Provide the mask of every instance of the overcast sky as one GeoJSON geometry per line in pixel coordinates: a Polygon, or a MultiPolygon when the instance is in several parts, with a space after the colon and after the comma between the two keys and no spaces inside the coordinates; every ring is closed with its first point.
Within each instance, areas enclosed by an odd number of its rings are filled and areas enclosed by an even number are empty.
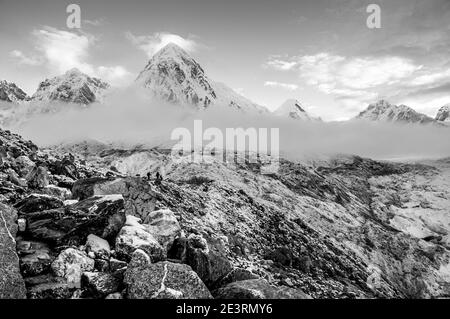
{"type": "Polygon", "coordinates": [[[204,68],[210,78],[224,83],[254,101],[273,109],[289,98],[299,99],[311,113],[327,120],[338,120],[352,117],[378,98],[386,98],[395,103],[404,103],[433,117],[439,107],[450,102],[450,0],[399,0],[379,1],[333,0],[223,1],[205,0],[123,1],[105,0],[77,1],[81,8],[82,30],[68,29],[66,8],[70,1],[42,0],[31,1],[15,0],[0,0],[0,78],[15,82],[31,95],[43,79],[60,74],[73,67],[102,78],[117,86],[124,86],[133,81],[153,52],[168,42],[175,42],[191,53],[204,68]],[[366,25],[367,16],[366,9],[371,2],[381,5],[382,29],[369,29],[366,25]]]}

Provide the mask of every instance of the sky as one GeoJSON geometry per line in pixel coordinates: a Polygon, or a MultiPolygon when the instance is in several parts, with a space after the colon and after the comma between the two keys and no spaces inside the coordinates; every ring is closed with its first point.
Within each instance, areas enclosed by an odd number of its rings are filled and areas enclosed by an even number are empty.
{"type": "Polygon", "coordinates": [[[371,103],[383,98],[397,104],[405,104],[433,117],[442,105],[450,103],[450,0],[321,0],[237,1],[193,0],[136,1],[94,0],[77,2],[49,0],[0,0],[0,79],[14,82],[32,96],[41,80],[61,74],[74,67],[90,75],[99,77],[118,87],[127,87],[145,66],[150,56],[167,43],[174,42],[190,53],[202,66],[211,79],[224,83],[246,97],[273,110],[290,98],[298,99],[308,112],[325,120],[344,120],[356,115],[371,103]],[[73,2],[81,7],[81,29],[70,29],[67,25],[67,6],[73,2]],[[370,14],[366,10],[370,3],[377,3],[381,9],[381,28],[369,29],[366,22],[370,14]]]}

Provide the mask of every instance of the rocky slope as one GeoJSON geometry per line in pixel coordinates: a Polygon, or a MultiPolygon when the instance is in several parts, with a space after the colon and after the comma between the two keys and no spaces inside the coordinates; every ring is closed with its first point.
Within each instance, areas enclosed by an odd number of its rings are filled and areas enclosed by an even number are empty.
{"type": "Polygon", "coordinates": [[[40,83],[36,92],[32,97],[32,101],[44,101],[42,102],[57,101],[68,102],[85,105],[100,101],[102,100],[106,91],[110,86],[105,82],[93,77],[90,77],[75,68],[68,71],[64,74],[51,79],[47,79],[40,83]]]}
{"type": "Polygon", "coordinates": [[[407,124],[416,123],[424,124],[433,123],[435,120],[425,115],[417,112],[408,106],[402,105],[399,106],[390,104],[390,103],[384,100],[381,100],[376,103],[369,105],[367,109],[360,113],[355,119],[359,120],[363,120],[385,122],[394,122],[407,124]]]}
{"type": "Polygon", "coordinates": [[[25,92],[16,85],[16,84],[5,81],[0,81],[0,101],[13,102],[15,103],[23,101],[27,101],[29,98],[25,92]]]}
{"type": "Polygon", "coordinates": [[[290,100],[285,101],[279,108],[274,111],[274,115],[278,116],[287,117],[297,120],[308,121],[314,121],[319,120],[315,118],[310,116],[302,105],[298,100],[292,99],[288,99],[290,100]]]}
{"type": "Polygon", "coordinates": [[[450,122],[450,105],[445,105],[447,106],[444,106],[439,109],[437,114],[435,118],[436,121],[445,122],[450,122]]]}
{"type": "Polygon", "coordinates": [[[448,161],[413,164],[383,163],[357,157],[343,157],[311,165],[282,160],[278,173],[261,174],[261,163],[226,163],[215,160],[200,164],[173,157],[160,150],[126,151],[104,147],[92,149],[90,156],[60,153],[55,150],[39,150],[34,144],[6,131],[0,131],[2,165],[0,170],[1,214],[6,223],[0,223],[0,243],[1,255],[0,296],[39,298],[312,298],[410,297],[427,298],[448,296],[450,277],[447,210],[450,206],[450,165],[448,161]],[[156,171],[163,172],[164,180],[159,182],[152,179],[156,171]],[[149,171],[151,179],[140,177],[149,171]]]}
{"type": "Polygon", "coordinates": [[[166,46],[156,53],[150,60],[143,71],[137,77],[136,82],[149,90],[153,96],[163,100],[179,104],[186,104],[195,106],[199,108],[206,108],[212,105],[222,105],[249,111],[264,111],[266,108],[259,106],[238,94],[223,84],[214,82],[209,79],[200,64],[195,60],[184,50],[175,44],[171,43],[166,46]]]}

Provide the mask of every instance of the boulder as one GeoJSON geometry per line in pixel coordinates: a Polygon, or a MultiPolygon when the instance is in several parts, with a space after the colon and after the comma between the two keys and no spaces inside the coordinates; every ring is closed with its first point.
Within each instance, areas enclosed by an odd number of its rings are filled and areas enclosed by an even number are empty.
{"type": "Polygon", "coordinates": [[[28,186],[32,188],[41,189],[49,185],[49,177],[48,172],[46,168],[42,166],[38,166],[33,168],[26,177],[27,183],[28,181],[28,186]]]}
{"type": "Polygon", "coordinates": [[[15,164],[20,174],[20,176],[24,177],[28,175],[35,167],[36,166],[34,162],[28,157],[24,155],[20,156],[15,159],[15,164]]]}
{"type": "Polygon", "coordinates": [[[146,252],[151,258],[152,262],[156,262],[165,259],[166,254],[162,246],[158,242],[147,230],[146,226],[139,223],[139,218],[129,215],[126,218],[126,222],[116,239],[116,253],[123,258],[127,260],[130,260],[133,253],[136,249],[140,249],[146,252]]]}
{"type": "Polygon", "coordinates": [[[125,281],[127,285],[127,296],[131,299],[208,299],[212,297],[208,289],[193,270],[187,265],[168,262],[160,262],[137,268],[139,271],[134,271],[130,268],[131,275],[126,272],[125,277],[125,281]]]}
{"type": "Polygon", "coordinates": [[[125,211],[127,215],[132,215],[141,218],[146,224],[148,214],[156,209],[156,196],[150,185],[140,178],[126,177],[128,178],[105,179],[107,178],[91,178],[78,180],[74,185],[72,190],[74,198],[78,198],[82,199],[97,195],[101,195],[122,194],[124,198],[125,211]]]}
{"type": "Polygon", "coordinates": [[[105,299],[123,299],[122,294],[120,293],[114,293],[112,294],[111,294],[105,297],[105,299]]]}
{"type": "Polygon", "coordinates": [[[111,251],[108,241],[104,240],[104,239],[92,234],[91,234],[87,237],[86,246],[86,250],[89,254],[89,252],[93,252],[96,258],[105,259],[109,259],[109,258],[111,251]]]}
{"type": "Polygon", "coordinates": [[[62,277],[66,279],[68,284],[72,287],[80,288],[81,284],[81,277],[82,273],[92,271],[95,265],[94,260],[88,257],[86,253],[73,248],[68,248],[60,253],[58,257],[54,261],[51,265],[52,269],[56,276],[62,277]]]}
{"type": "Polygon", "coordinates": [[[232,267],[231,264],[225,255],[223,247],[217,242],[213,242],[209,245],[203,237],[199,235],[191,234],[188,238],[184,262],[192,267],[192,268],[209,288],[213,287],[217,281],[232,271],[232,267]]]}
{"type": "Polygon", "coordinates": [[[88,290],[92,296],[97,297],[104,297],[108,295],[116,292],[119,290],[121,282],[118,278],[110,274],[102,272],[84,272],[82,276],[81,282],[82,286],[88,290]]]}
{"type": "Polygon", "coordinates": [[[26,291],[25,286],[19,267],[19,259],[16,250],[16,243],[15,238],[17,231],[17,224],[16,226],[17,215],[16,211],[10,207],[0,203],[0,299],[21,299],[26,297],[26,291]]]}
{"type": "Polygon", "coordinates": [[[22,200],[15,204],[15,208],[16,208],[22,213],[26,214],[36,212],[63,207],[63,202],[58,197],[42,194],[31,194],[22,200]]]}
{"type": "Polygon", "coordinates": [[[215,288],[219,288],[225,286],[230,283],[240,281],[254,279],[258,279],[259,277],[248,270],[240,268],[236,268],[234,269],[219,280],[215,282],[214,287],[215,288]]]}
{"type": "Polygon", "coordinates": [[[26,279],[26,284],[28,288],[28,292],[27,295],[29,299],[66,299],[70,298],[76,290],[73,286],[69,285],[65,279],[57,277],[48,274],[35,277],[31,277],[26,279]]]}
{"type": "Polygon", "coordinates": [[[146,220],[146,230],[162,245],[164,249],[169,250],[173,243],[175,239],[179,237],[181,233],[181,228],[176,217],[172,211],[168,209],[163,209],[148,213],[146,220]]]}
{"type": "Polygon", "coordinates": [[[24,188],[28,186],[26,179],[22,178],[20,178],[14,170],[10,169],[7,172],[9,181],[16,185],[24,188]]]}
{"type": "Polygon", "coordinates": [[[54,185],[47,185],[47,186],[43,188],[41,192],[44,194],[50,195],[58,198],[64,201],[65,200],[69,199],[73,196],[72,195],[71,191],[65,188],[56,186],[54,185]]]}
{"type": "Polygon", "coordinates": [[[214,297],[218,299],[311,299],[311,297],[301,291],[302,290],[286,287],[277,287],[270,285],[265,279],[251,279],[231,283],[222,288],[213,291],[214,297]]]}
{"type": "Polygon", "coordinates": [[[48,246],[44,243],[33,241],[22,240],[18,240],[17,245],[17,250],[20,257],[20,268],[23,276],[36,276],[45,273],[50,270],[51,263],[55,259],[51,251],[48,246]]]}
{"type": "Polygon", "coordinates": [[[25,216],[27,220],[27,234],[36,239],[50,242],[57,245],[72,245],[77,246],[84,245],[87,239],[88,235],[92,234],[107,240],[113,242],[125,222],[125,214],[123,208],[123,198],[119,195],[111,195],[92,197],[63,208],[32,213],[25,216]]]}
{"type": "MultiPolygon", "coordinates": [[[[93,178],[80,179],[75,182],[72,189],[72,195],[74,199],[84,200],[95,195],[94,188],[97,184],[105,183],[109,181],[108,179],[100,177],[91,177],[93,178]]],[[[104,195],[111,195],[109,194],[101,194],[104,195]]],[[[117,192],[114,194],[118,194],[117,192]]]]}

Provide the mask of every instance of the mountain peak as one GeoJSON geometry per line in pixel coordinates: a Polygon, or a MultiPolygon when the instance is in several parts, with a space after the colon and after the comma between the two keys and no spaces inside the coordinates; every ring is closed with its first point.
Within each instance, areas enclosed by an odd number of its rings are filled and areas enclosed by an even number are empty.
{"type": "Polygon", "coordinates": [[[356,117],[356,119],[363,120],[386,122],[414,123],[430,123],[435,121],[426,115],[415,111],[415,110],[408,106],[404,105],[394,105],[383,99],[379,101],[370,105],[356,117]]]}
{"type": "Polygon", "coordinates": [[[97,78],[90,77],[76,68],[74,68],[69,70],[62,75],[49,79],[47,79],[40,83],[37,92],[32,96],[32,100],[37,101],[60,101],[86,105],[98,101],[102,99],[105,92],[110,86],[108,83],[104,82],[97,78]]]}
{"type": "Polygon", "coordinates": [[[289,99],[283,103],[279,108],[274,111],[274,114],[278,116],[290,117],[291,118],[301,120],[313,120],[315,119],[308,114],[303,106],[298,100],[294,99],[289,99]]]}
{"type": "Polygon", "coordinates": [[[7,82],[6,80],[2,80],[4,81],[0,81],[0,100],[2,101],[11,102],[15,102],[15,103],[23,101],[27,101],[29,98],[25,92],[21,89],[14,83],[7,82]]]}

